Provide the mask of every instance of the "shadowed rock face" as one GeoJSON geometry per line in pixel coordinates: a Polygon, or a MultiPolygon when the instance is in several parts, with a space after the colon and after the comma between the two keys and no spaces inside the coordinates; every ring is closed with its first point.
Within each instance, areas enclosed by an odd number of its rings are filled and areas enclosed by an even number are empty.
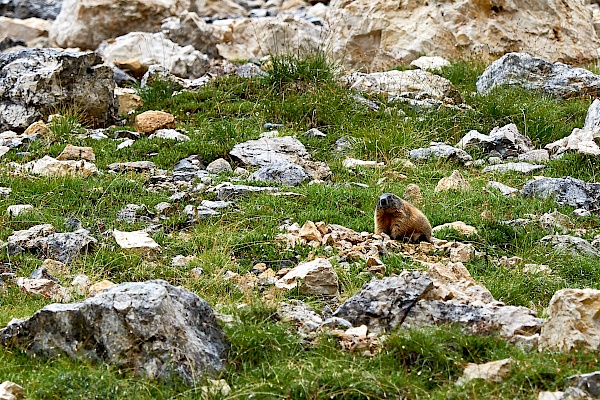
{"type": "Polygon", "coordinates": [[[590,183],[571,177],[563,178],[543,178],[529,181],[522,187],[522,194],[526,197],[539,197],[544,198],[553,197],[559,205],[567,205],[596,212],[600,209],[600,184],[594,183],[590,183]]]}
{"type": "Polygon", "coordinates": [[[45,307],[26,320],[14,322],[0,331],[0,343],[7,347],[17,347],[33,355],[52,356],[65,354],[69,357],[108,362],[124,368],[130,368],[137,374],[147,375],[152,378],[167,378],[173,375],[178,375],[187,382],[192,383],[206,373],[213,374],[223,369],[228,346],[225,341],[225,335],[218,323],[213,311],[205,301],[182,287],[175,287],[164,281],[158,280],[139,283],[126,283],[113,286],[83,302],[68,304],[52,304],[45,307]]]}
{"type": "Polygon", "coordinates": [[[39,18],[49,20],[54,20],[60,12],[63,0],[5,0],[0,2],[0,15],[12,18],[26,19],[27,18],[39,18]]]}
{"type": "Polygon", "coordinates": [[[101,57],[94,53],[77,53],[61,52],[49,49],[27,49],[18,51],[0,54],[0,130],[23,130],[36,121],[44,118],[62,108],[72,107],[75,111],[81,112],[96,124],[106,124],[112,121],[115,112],[114,89],[114,73],[110,67],[103,65],[101,57]]]}

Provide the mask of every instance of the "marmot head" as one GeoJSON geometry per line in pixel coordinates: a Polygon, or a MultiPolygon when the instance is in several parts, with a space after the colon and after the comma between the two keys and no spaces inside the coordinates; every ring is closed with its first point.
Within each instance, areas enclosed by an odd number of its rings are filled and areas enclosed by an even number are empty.
{"type": "Polygon", "coordinates": [[[377,210],[397,209],[401,208],[403,204],[403,200],[397,196],[391,193],[383,193],[379,198],[377,205],[377,210]]]}

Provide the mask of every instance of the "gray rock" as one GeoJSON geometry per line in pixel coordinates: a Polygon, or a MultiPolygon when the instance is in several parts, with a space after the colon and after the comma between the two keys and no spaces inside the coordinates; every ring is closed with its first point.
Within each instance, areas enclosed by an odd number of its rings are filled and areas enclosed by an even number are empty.
{"type": "Polygon", "coordinates": [[[290,136],[270,138],[263,138],[256,140],[252,140],[235,145],[229,154],[243,163],[249,165],[260,167],[275,161],[285,160],[296,163],[303,159],[309,159],[310,157],[304,145],[296,139],[290,136]]]}
{"type": "Polygon", "coordinates": [[[129,204],[117,212],[117,221],[124,221],[131,224],[137,221],[138,217],[148,213],[148,209],[145,205],[129,204]]]}
{"type": "Polygon", "coordinates": [[[197,155],[192,156],[188,157],[181,160],[173,167],[173,181],[182,181],[187,182],[192,181],[198,177],[201,170],[205,167],[197,155]]]}
{"type": "Polygon", "coordinates": [[[12,189],[7,187],[0,187],[0,197],[8,197],[12,191],[12,189]]]}
{"type": "Polygon", "coordinates": [[[41,225],[36,225],[26,230],[22,230],[14,231],[12,235],[8,237],[7,242],[9,253],[16,254],[25,250],[36,250],[43,247],[46,237],[56,232],[55,228],[49,224],[39,224],[41,225]]]}
{"type": "Polygon", "coordinates": [[[514,172],[529,173],[540,170],[545,168],[545,165],[535,164],[531,164],[523,162],[509,162],[509,163],[490,165],[484,168],[483,173],[492,172],[504,173],[514,171],[514,172]]]}
{"type": "Polygon", "coordinates": [[[107,362],[121,368],[132,369],[134,373],[154,378],[168,378],[173,375],[179,375],[184,381],[193,384],[205,374],[212,374],[223,371],[228,346],[225,341],[225,335],[218,323],[211,307],[202,299],[182,287],[175,287],[164,281],[158,280],[140,283],[126,283],[113,286],[82,302],[69,304],[51,304],[38,311],[29,319],[13,322],[0,331],[0,343],[7,348],[19,348],[33,356],[46,356],[53,357],[64,355],[77,359],[107,362]]]}
{"type": "Polygon", "coordinates": [[[61,107],[70,105],[85,112],[88,117],[92,117],[98,124],[107,124],[111,122],[116,111],[114,95],[115,84],[112,69],[104,64],[101,57],[94,53],[77,53],[65,52],[49,49],[26,49],[0,54],[0,129],[25,129],[31,124],[52,114],[61,107]],[[57,82],[61,83],[57,90],[57,82]]]}
{"type": "Polygon", "coordinates": [[[503,306],[490,304],[462,304],[451,302],[435,300],[430,301],[422,300],[411,308],[403,322],[402,327],[409,328],[447,324],[457,324],[474,333],[488,333],[492,331],[498,331],[503,337],[512,337],[519,334],[532,335],[540,330],[544,320],[537,317],[534,311],[524,307],[503,306]]]}
{"type": "Polygon", "coordinates": [[[334,145],[334,149],[332,149],[336,152],[343,152],[341,153],[348,151],[352,146],[352,145],[348,139],[344,137],[339,137],[341,138],[337,139],[334,145]]]}
{"type": "Polygon", "coordinates": [[[209,217],[220,215],[219,211],[203,206],[187,205],[183,211],[186,217],[189,222],[194,222],[198,220],[208,219],[209,217]]]}
{"type": "Polygon", "coordinates": [[[307,304],[299,300],[292,300],[290,303],[282,302],[278,307],[277,313],[282,321],[293,323],[298,329],[301,334],[305,335],[317,331],[322,326],[323,322],[322,318],[307,304]]]}
{"type": "Polygon", "coordinates": [[[170,17],[163,20],[161,29],[167,38],[181,46],[191,45],[197,50],[213,58],[218,57],[218,51],[216,45],[220,43],[222,39],[221,29],[213,25],[208,23],[194,12],[185,12],[177,17],[170,17]]]}
{"type": "Polygon", "coordinates": [[[322,138],[328,136],[317,128],[312,128],[305,132],[305,136],[309,137],[310,138],[322,138]]]}
{"type": "Polygon", "coordinates": [[[49,258],[57,260],[67,264],[71,263],[81,252],[83,250],[88,248],[92,245],[97,244],[97,240],[89,235],[88,231],[84,229],[73,232],[61,233],[57,233],[47,236],[45,241],[46,255],[49,258]]]}
{"type": "Polygon", "coordinates": [[[394,276],[381,279],[374,279],[364,285],[362,289],[344,303],[334,312],[334,316],[343,318],[351,322],[354,326],[367,325],[370,331],[375,332],[389,331],[401,325],[409,311],[424,294],[433,287],[433,281],[429,276],[416,272],[403,271],[399,276],[394,276]]]}
{"type": "Polygon", "coordinates": [[[591,215],[591,212],[587,210],[579,208],[574,210],[573,211],[573,215],[577,217],[587,217],[591,215]]]}
{"type": "Polygon", "coordinates": [[[202,200],[201,202],[201,206],[216,210],[219,209],[223,209],[229,207],[230,207],[235,203],[228,201],[218,201],[202,200]]]}
{"type": "Polygon", "coordinates": [[[599,257],[600,259],[600,252],[596,249],[586,240],[582,238],[565,235],[548,235],[539,240],[543,243],[552,245],[553,249],[558,252],[574,255],[579,255],[599,257]]]}
{"type": "Polygon", "coordinates": [[[296,186],[303,182],[311,179],[311,177],[302,167],[287,160],[280,160],[264,165],[258,170],[251,175],[248,179],[250,180],[267,182],[271,183],[275,183],[292,186],[296,186]]]}
{"type": "Polygon", "coordinates": [[[152,162],[148,161],[136,161],[134,162],[119,162],[110,164],[107,166],[110,171],[117,172],[125,172],[129,171],[142,172],[148,172],[152,171],[156,169],[156,165],[152,162]]]}
{"type": "Polygon", "coordinates": [[[245,196],[251,193],[266,192],[276,192],[280,190],[275,187],[260,187],[244,185],[234,185],[229,182],[225,182],[215,187],[217,194],[218,200],[230,200],[241,196],[245,196]]]}
{"type": "Polygon", "coordinates": [[[535,150],[532,150],[522,154],[518,154],[518,160],[523,162],[538,163],[544,163],[548,162],[550,158],[548,150],[544,149],[539,149],[535,150]]]}
{"type": "Polygon", "coordinates": [[[493,189],[498,191],[503,195],[508,197],[509,196],[514,196],[517,192],[518,194],[519,190],[515,188],[510,187],[499,182],[491,181],[490,180],[487,184],[486,188],[489,189],[493,189]]]}
{"type": "Polygon", "coordinates": [[[597,211],[600,207],[600,184],[596,183],[590,183],[570,177],[563,178],[545,178],[530,180],[522,187],[522,194],[526,197],[538,197],[543,198],[554,197],[556,202],[560,205],[566,205],[591,211],[597,211]]]}
{"type": "Polygon", "coordinates": [[[432,142],[429,148],[424,148],[414,149],[409,151],[409,156],[411,160],[418,161],[430,159],[456,159],[464,164],[474,161],[473,158],[463,150],[443,143],[436,142],[432,142]]]}
{"type": "Polygon", "coordinates": [[[593,372],[591,373],[571,376],[565,379],[565,386],[570,387],[574,387],[583,391],[593,398],[600,398],[600,372],[593,372]]]}
{"type": "Polygon", "coordinates": [[[463,149],[469,146],[479,146],[486,154],[494,152],[504,157],[515,157],[523,153],[533,150],[533,145],[530,138],[520,134],[515,124],[509,124],[502,127],[497,127],[493,128],[489,135],[482,134],[474,130],[470,131],[457,143],[456,147],[463,149]]]}
{"type": "Polygon", "coordinates": [[[226,160],[222,158],[219,158],[215,160],[208,164],[206,168],[207,172],[215,174],[226,173],[230,173],[234,172],[230,164],[226,160]]]}
{"type": "Polygon", "coordinates": [[[54,20],[60,11],[63,0],[0,0],[0,15],[12,18],[24,19],[31,18],[38,18],[48,20],[54,20]]]}
{"type": "Polygon", "coordinates": [[[508,53],[489,66],[477,80],[477,91],[485,93],[497,86],[505,85],[522,87],[526,89],[544,92],[556,97],[565,98],[576,96],[587,96],[598,97],[600,93],[600,77],[585,69],[572,67],[559,62],[553,64],[538,58],[522,53],[508,53]]]}
{"type": "Polygon", "coordinates": [[[190,140],[190,137],[186,135],[181,133],[174,129],[159,129],[153,134],[148,137],[149,139],[158,138],[158,139],[173,140],[180,142],[185,142],[190,140]]]}

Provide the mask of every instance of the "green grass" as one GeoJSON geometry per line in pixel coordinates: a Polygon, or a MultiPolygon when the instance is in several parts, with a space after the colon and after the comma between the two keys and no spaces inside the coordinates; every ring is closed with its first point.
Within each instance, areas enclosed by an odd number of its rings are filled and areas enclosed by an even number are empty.
{"type": "MultiPolygon", "coordinates": [[[[309,220],[340,224],[358,231],[372,231],[374,202],[383,191],[401,195],[409,183],[419,184],[425,201],[421,208],[433,225],[460,220],[477,228],[479,233],[469,240],[484,256],[466,264],[473,277],[487,287],[497,299],[509,305],[532,307],[541,316],[555,290],[568,287],[600,289],[600,276],[595,259],[554,254],[538,240],[549,233],[534,224],[524,228],[506,226],[499,222],[555,210],[571,215],[572,207],[558,206],[551,200],[508,198],[483,190],[490,179],[519,188],[532,176],[517,174],[487,174],[445,161],[428,161],[407,169],[391,161],[408,157],[409,150],[440,140],[453,145],[472,128],[487,134],[493,127],[513,123],[539,147],[569,134],[574,127],[582,127],[590,99],[557,100],[542,94],[511,88],[500,88],[487,95],[474,95],[476,79],[486,66],[477,62],[457,62],[439,72],[453,82],[471,109],[461,111],[442,109],[429,113],[417,112],[402,105],[390,105],[379,95],[364,95],[382,106],[376,113],[355,102],[348,90],[336,84],[338,69],[319,54],[307,58],[295,56],[274,57],[265,78],[218,78],[196,92],[177,93],[173,85],[161,81],[139,91],[145,102],[143,110],[165,110],[177,116],[178,128],[185,129],[192,140],[182,143],[143,138],[119,152],[114,140],[96,141],[79,136],[86,117],[70,110],[50,125],[53,138],[32,142],[25,157],[9,151],[0,161],[0,185],[14,189],[9,198],[0,198],[0,240],[5,240],[13,231],[48,222],[63,231],[65,220],[74,215],[100,243],[69,266],[71,274],[85,273],[95,282],[104,279],[121,282],[161,278],[186,287],[204,298],[220,312],[233,315],[241,321],[225,328],[231,345],[228,367],[221,377],[233,388],[228,399],[377,399],[392,398],[425,399],[536,398],[539,390],[561,390],[564,377],[595,370],[598,352],[527,353],[495,336],[473,336],[449,327],[393,332],[382,339],[381,351],[371,356],[341,350],[336,338],[324,335],[312,343],[302,338],[291,327],[278,321],[271,305],[267,305],[258,291],[244,291],[221,277],[228,270],[244,274],[260,261],[277,271],[290,258],[305,259],[313,249],[301,247],[289,250],[275,240],[280,223],[289,218],[301,224],[309,220]],[[257,195],[236,199],[234,209],[181,230],[183,206],[217,198],[214,193],[199,193],[175,205],[176,211],[162,222],[163,228],[152,237],[164,248],[162,253],[147,257],[119,249],[109,233],[112,229],[133,230],[144,226],[115,220],[117,211],[130,203],[147,205],[150,210],[171,195],[170,191],[148,192],[145,174],[101,174],[87,178],[46,178],[11,173],[7,163],[32,161],[46,155],[57,156],[67,144],[94,147],[99,170],[116,161],[152,160],[161,169],[171,169],[178,160],[197,153],[207,163],[228,155],[235,143],[258,138],[266,122],[283,124],[280,134],[293,135],[303,142],[315,160],[328,162],[333,174],[328,184],[293,187],[300,197],[257,195]],[[468,362],[482,363],[509,357],[515,360],[509,377],[501,383],[471,382],[460,388],[454,384],[468,362]],[[383,169],[349,171],[342,167],[343,155],[333,152],[334,142],[344,136],[353,144],[347,156],[387,163],[383,169]],[[527,263],[548,264],[553,274],[525,275],[520,268],[512,270],[497,266],[492,259],[517,254],[527,263]],[[473,187],[465,192],[434,193],[438,180],[458,168],[473,187]],[[11,204],[32,204],[36,211],[14,218],[3,212],[11,204]],[[169,262],[177,254],[197,256],[190,267],[172,267],[169,262]],[[313,126],[328,134],[324,139],[308,139],[302,134],[313,126]],[[192,267],[201,267],[205,273],[197,280],[188,274],[192,267]],[[397,172],[407,175],[404,181],[392,176],[397,172]],[[367,189],[347,183],[367,184],[367,189]],[[480,214],[491,211],[491,220],[480,214]]],[[[28,399],[131,399],[223,398],[204,393],[200,381],[194,387],[177,382],[149,381],[115,367],[66,359],[33,359],[16,350],[0,349],[0,381],[11,380],[24,386],[28,399]]],[[[25,295],[10,284],[6,292],[0,292],[0,327],[13,318],[24,318],[50,302],[42,298],[25,295]]],[[[600,168],[594,157],[571,154],[547,164],[544,176],[569,176],[595,182],[600,168]]],[[[371,278],[364,274],[364,262],[353,263],[346,269],[333,262],[342,283],[341,300],[347,299],[371,278]]],[[[0,250],[1,267],[26,277],[43,261],[39,255],[25,253],[9,257],[4,248],[0,250]]],[[[422,267],[393,252],[383,258],[389,274],[422,267]]],[[[587,240],[600,233],[598,216],[573,219],[577,228],[587,228],[587,240]]],[[[326,302],[293,292],[282,295],[280,300],[300,298],[321,312],[326,302]]],[[[450,240],[460,237],[448,230],[439,235],[450,240]]],[[[134,129],[132,116],[125,128],[134,129]]],[[[214,184],[231,178],[221,175],[214,184]]]]}

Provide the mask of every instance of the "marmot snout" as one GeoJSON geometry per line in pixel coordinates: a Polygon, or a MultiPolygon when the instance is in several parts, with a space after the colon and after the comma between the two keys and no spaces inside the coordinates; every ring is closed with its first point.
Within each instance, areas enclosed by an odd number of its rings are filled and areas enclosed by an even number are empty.
{"type": "Polygon", "coordinates": [[[391,193],[385,193],[379,197],[375,212],[374,218],[375,224],[375,234],[385,233],[389,235],[391,239],[395,239],[409,238],[410,241],[416,242],[424,240],[432,243],[432,228],[427,218],[423,213],[410,203],[391,193]]]}

